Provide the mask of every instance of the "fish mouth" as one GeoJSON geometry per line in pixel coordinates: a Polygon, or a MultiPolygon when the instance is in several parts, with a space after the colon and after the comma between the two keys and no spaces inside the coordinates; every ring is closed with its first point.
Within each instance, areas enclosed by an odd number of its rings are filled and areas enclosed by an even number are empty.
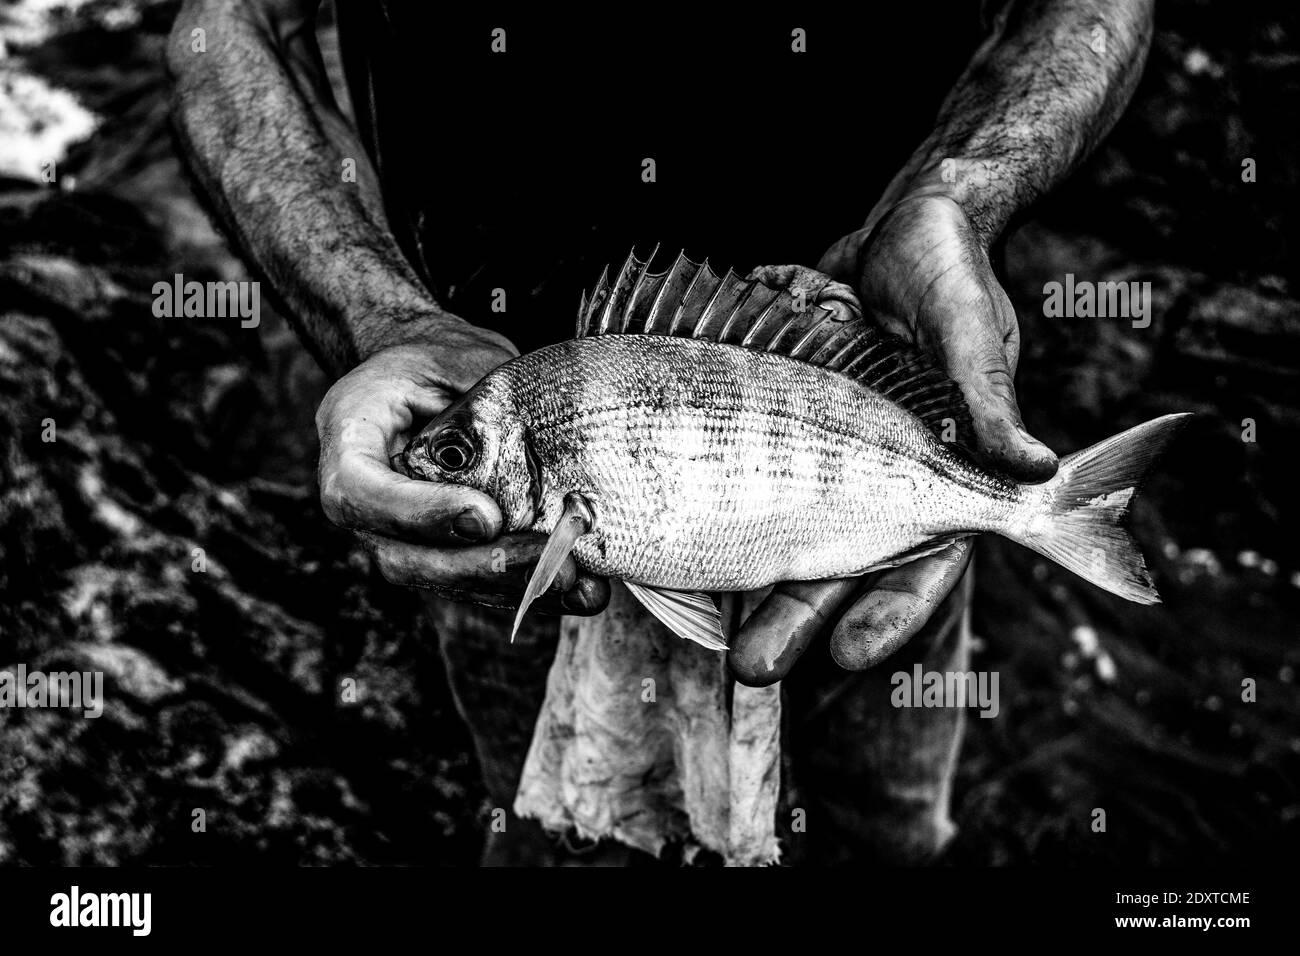
{"type": "Polygon", "coordinates": [[[420,441],[420,437],[416,436],[409,441],[402,451],[390,456],[389,461],[393,470],[411,479],[420,479],[425,477],[412,464],[413,455],[420,441]]]}

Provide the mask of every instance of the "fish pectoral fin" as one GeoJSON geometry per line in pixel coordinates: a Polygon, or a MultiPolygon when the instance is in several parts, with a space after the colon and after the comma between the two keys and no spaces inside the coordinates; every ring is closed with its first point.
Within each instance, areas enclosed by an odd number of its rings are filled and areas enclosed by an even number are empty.
{"type": "Polygon", "coordinates": [[[517,612],[511,634],[512,643],[528,607],[550,587],[564,562],[581,536],[591,530],[593,519],[592,507],[581,494],[571,493],[565,497],[563,513],[551,533],[529,581],[517,612]]]}
{"type": "Polygon", "coordinates": [[[723,633],[720,613],[711,598],[703,592],[685,592],[655,588],[624,581],[625,585],[636,599],[670,630],[678,636],[695,642],[711,650],[724,651],[728,649],[723,633]]]}

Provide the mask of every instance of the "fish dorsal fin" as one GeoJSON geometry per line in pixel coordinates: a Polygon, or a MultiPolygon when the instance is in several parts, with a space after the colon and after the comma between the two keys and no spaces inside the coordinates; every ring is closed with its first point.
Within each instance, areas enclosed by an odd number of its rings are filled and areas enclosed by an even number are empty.
{"type": "Polygon", "coordinates": [[[651,274],[648,267],[656,252],[641,261],[633,250],[612,282],[607,268],[590,297],[583,295],[576,324],[576,338],[614,334],[654,334],[703,339],[787,356],[844,374],[907,409],[944,440],[969,447],[972,434],[969,411],[958,386],[919,350],[860,316],[843,322],[833,310],[801,301],[788,293],[742,277],[731,270],[719,277],[707,262],[695,263],[680,252],[666,271],[651,274]]]}

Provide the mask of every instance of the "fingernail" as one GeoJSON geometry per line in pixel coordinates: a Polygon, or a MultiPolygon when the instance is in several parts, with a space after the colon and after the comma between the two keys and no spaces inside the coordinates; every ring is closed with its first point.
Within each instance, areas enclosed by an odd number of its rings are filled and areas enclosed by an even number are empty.
{"type": "Polygon", "coordinates": [[[487,525],[480,514],[474,508],[467,508],[456,516],[453,522],[453,530],[458,536],[469,540],[476,541],[484,539],[488,533],[487,525]]]}
{"type": "Polygon", "coordinates": [[[752,639],[735,641],[727,654],[727,662],[733,677],[741,684],[751,687],[766,687],[783,679],[793,661],[786,661],[769,647],[765,646],[764,635],[753,635],[752,639]]]}
{"type": "Polygon", "coordinates": [[[1056,472],[1059,461],[1058,457],[1047,445],[1031,436],[1021,427],[1016,430],[1024,443],[1018,477],[1032,481],[1044,481],[1051,478],[1056,472]]]}
{"type": "Polygon", "coordinates": [[[1030,435],[1023,426],[1017,425],[1016,430],[1022,440],[1031,445],[1041,447],[1045,447],[1042,442],[1030,435]]]}

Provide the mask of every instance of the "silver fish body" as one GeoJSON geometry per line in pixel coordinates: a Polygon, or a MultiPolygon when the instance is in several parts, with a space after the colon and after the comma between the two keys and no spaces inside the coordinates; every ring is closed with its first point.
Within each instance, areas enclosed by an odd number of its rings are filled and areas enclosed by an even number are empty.
{"type": "Polygon", "coordinates": [[[515,620],[555,578],[569,553],[589,571],[624,581],[642,604],[677,633],[710,647],[724,647],[717,609],[704,592],[750,590],[783,581],[846,577],[931,554],[959,537],[993,531],[1025,545],[1106,590],[1145,605],[1159,600],[1139,549],[1121,525],[1140,483],[1187,416],[1165,414],[1061,459],[1056,476],[1040,485],[1022,485],[984,471],[935,435],[970,425],[961,391],[918,351],[856,317],[844,321],[828,308],[805,309],[789,293],[679,257],[666,272],[655,273],[633,253],[611,283],[608,272],[579,309],[576,338],[515,359],[492,372],[418,434],[404,455],[407,472],[426,479],[470,485],[496,499],[508,531],[533,530],[549,535],[515,620]]]}
{"type": "Polygon", "coordinates": [[[976,469],[934,437],[914,416],[856,381],[819,367],[779,355],[700,340],[650,335],[613,335],[562,342],[514,361],[490,374],[483,388],[509,396],[541,471],[542,495],[533,530],[550,533],[559,517],[565,492],[582,493],[595,513],[591,532],[578,539],[573,553],[583,566],[596,573],[669,590],[744,591],[781,581],[850,576],[953,534],[1010,529],[1024,510],[1021,487],[976,469]]]}

